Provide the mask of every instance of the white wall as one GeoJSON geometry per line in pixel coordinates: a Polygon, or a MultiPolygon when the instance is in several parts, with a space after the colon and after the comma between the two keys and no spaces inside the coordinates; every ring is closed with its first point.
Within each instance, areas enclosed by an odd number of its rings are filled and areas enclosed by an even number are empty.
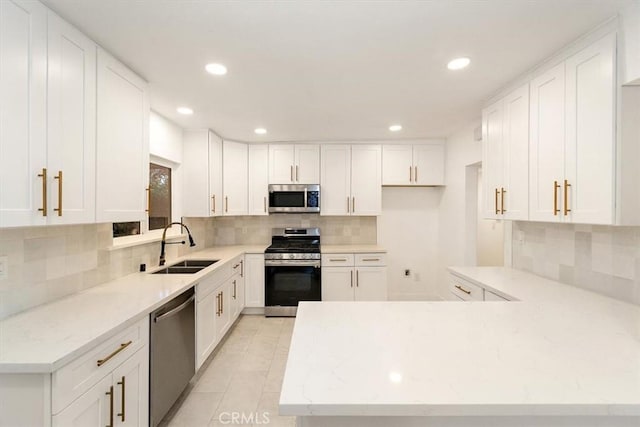
{"type": "Polygon", "coordinates": [[[448,299],[448,292],[446,288],[447,266],[458,265],[465,265],[465,245],[467,241],[466,200],[466,182],[467,166],[475,164],[481,160],[482,156],[481,142],[474,140],[474,129],[481,125],[480,120],[470,124],[454,134],[447,141],[447,150],[445,176],[445,186],[440,203],[438,227],[438,262],[436,278],[438,293],[443,299],[448,299]]]}
{"type": "Polygon", "coordinates": [[[442,187],[382,187],[382,212],[377,221],[378,244],[387,249],[388,283],[389,300],[439,300],[437,290],[439,206],[443,191],[442,187]],[[404,274],[405,269],[411,269],[411,274],[408,278],[404,274]]]}

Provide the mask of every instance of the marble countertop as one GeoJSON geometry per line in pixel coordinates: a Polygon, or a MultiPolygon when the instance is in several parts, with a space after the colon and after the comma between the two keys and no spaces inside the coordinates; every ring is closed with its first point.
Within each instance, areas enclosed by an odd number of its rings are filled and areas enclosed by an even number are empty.
{"type": "Polygon", "coordinates": [[[139,320],[195,284],[203,277],[219,268],[232,259],[244,253],[263,253],[266,245],[252,246],[225,246],[206,249],[175,260],[169,261],[168,265],[184,259],[219,259],[220,261],[196,274],[186,275],[157,275],[149,274],[159,268],[150,269],[148,273],[135,273],[48,304],[40,306],[0,321],[0,373],[44,373],[53,372],[100,342],[139,320]]]}
{"type": "Polygon", "coordinates": [[[500,293],[515,297],[520,301],[502,302],[362,302],[302,303],[299,307],[280,399],[281,415],[388,416],[507,416],[546,415],[640,415],[640,307],[508,268],[452,268],[453,272],[500,293]]]}
{"type": "Polygon", "coordinates": [[[380,246],[376,245],[327,245],[321,244],[321,253],[385,253],[388,251],[386,249],[380,246]]]}

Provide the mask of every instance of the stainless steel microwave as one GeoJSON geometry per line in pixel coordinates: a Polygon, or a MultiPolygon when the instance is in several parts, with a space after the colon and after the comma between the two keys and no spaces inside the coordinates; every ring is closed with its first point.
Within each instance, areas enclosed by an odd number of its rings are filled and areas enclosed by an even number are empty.
{"type": "Polygon", "coordinates": [[[296,184],[288,184],[284,185],[278,184],[271,184],[269,187],[269,213],[320,213],[320,186],[317,184],[308,185],[296,184]]]}

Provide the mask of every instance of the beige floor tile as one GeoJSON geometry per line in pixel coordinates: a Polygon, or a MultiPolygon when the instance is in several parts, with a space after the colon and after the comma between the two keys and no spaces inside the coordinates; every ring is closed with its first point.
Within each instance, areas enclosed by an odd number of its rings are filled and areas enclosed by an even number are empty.
{"type": "Polygon", "coordinates": [[[173,418],[169,422],[169,427],[192,427],[207,426],[211,420],[223,398],[224,393],[202,393],[192,391],[183,403],[173,418]]]}

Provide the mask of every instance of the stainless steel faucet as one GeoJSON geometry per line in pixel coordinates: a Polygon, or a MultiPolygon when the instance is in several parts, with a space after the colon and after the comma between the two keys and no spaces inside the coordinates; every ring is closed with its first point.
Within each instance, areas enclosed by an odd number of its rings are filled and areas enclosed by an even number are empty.
{"type": "Polygon", "coordinates": [[[165,227],[163,231],[161,245],[161,252],[159,262],[159,266],[163,266],[165,263],[165,246],[168,244],[183,244],[187,243],[184,240],[180,242],[166,242],[166,233],[168,229],[173,225],[179,225],[187,230],[190,247],[196,246],[190,231],[186,225],[181,222],[172,222],[165,227]]]}

